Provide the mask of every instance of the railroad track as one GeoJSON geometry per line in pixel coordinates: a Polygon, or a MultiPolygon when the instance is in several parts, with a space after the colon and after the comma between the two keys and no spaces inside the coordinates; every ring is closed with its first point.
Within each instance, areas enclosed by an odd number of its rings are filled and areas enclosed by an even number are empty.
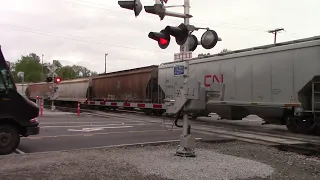
{"type": "MultiPolygon", "coordinates": [[[[191,132],[195,132],[200,133],[207,135],[211,135],[229,139],[270,146],[281,150],[294,152],[310,156],[316,156],[320,157],[320,137],[314,136],[294,134],[289,132],[281,132],[268,129],[264,129],[258,128],[255,129],[251,128],[247,128],[242,125],[229,124],[223,123],[216,123],[218,124],[206,122],[207,123],[192,121],[192,127],[191,132]]],[[[144,114],[130,111],[122,110],[118,110],[116,111],[109,111],[108,113],[117,114],[122,113],[121,116],[125,116],[131,119],[136,120],[134,119],[141,120],[140,116],[141,117],[148,117],[143,120],[153,123],[163,123],[162,119],[158,116],[148,116],[144,114]]],[[[100,111],[96,110],[86,109],[81,109],[81,112],[85,112],[90,114],[102,116],[107,116],[107,112],[100,111]]],[[[57,110],[72,112],[77,112],[77,109],[75,108],[56,106],[57,110]]],[[[173,122],[173,118],[166,118],[167,123],[166,124],[167,126],[173,122]]]]}

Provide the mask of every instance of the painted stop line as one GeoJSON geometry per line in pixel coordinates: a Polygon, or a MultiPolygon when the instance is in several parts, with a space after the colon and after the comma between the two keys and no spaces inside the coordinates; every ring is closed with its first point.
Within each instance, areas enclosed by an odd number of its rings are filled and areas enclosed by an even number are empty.
{"type": "Polygon", "coordinates": [[[89,128],[75,129],[68,129],[68,131],[84,132],[100,131],[101,130],[107,129],[122,128],[131,128],[134,126],[118,126],[112,127],[108,126],[110,127],[93,127],[89,128]]]}

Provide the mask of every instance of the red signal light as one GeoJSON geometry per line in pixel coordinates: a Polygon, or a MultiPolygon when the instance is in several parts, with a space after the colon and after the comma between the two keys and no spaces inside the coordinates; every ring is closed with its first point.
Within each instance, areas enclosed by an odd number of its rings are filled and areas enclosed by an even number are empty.
{"type": "Polygon", "coordinates": [[[161,45],[165,45],[168,44],[168,40],[163,38],[161,38],[160,37],[159,42],[161,45]]]}
{"type": "Polygon", "coordinates": [[[61,78],[60,77],[56,77],[55,79],[55,83],[60,83],[61,82],[61,78]]]}
{"type": "Polygon", "coordinates": [[[158,44],[161,49],[165,49],[169,46],[170,40],[170,35],[164,30],[159,31],[161,32],[150,32],[148,35],[148,37],[158,42],[158,44]]]}

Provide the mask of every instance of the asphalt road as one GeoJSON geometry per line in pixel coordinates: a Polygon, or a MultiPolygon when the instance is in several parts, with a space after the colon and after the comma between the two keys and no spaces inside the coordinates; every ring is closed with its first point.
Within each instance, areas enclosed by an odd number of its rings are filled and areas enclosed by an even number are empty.
{"type": "MultiPolygon", "coordinates": [[[[135,116],[135,119],[130,116],[120,114],[101,117],[85,114],[81,114],[81,116],[77,116],[76,114],[72,113],[53,112],[45,111],[43,116],[38,118],[40,125],[40,134],[35,136],[30,136],[22,139],[18,149],[25,153],[52,151],[99,147],[117,145],[141,143],[163,141],[179,140],[179,137],[182,132],[182,129],[174,128],[169,132],[164,126],[159,123],[153,123],[143,120],[144,117],[135,116]]],[[[196,138],[203,138],[205,135],[193,133],[196,138]]]]}

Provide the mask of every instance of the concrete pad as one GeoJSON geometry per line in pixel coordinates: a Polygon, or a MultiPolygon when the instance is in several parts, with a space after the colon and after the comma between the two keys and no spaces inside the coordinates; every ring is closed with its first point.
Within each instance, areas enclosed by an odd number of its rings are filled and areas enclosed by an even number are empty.
{"type": "Polygon", "coordinates": [[[4,165],[0,167],[0,171],[4,174],[3,179],[13,180],[35,176],[39,179],[77,179],[81,180],[94,179],[120,179],[143,180],[162,180],[166,179],[177,180],[191,180],[240,179],[248,179],[267,178],[273,175],[275,171],[272,167],[266,164],[256,161],[231,155],[219,153],[210,147],[204,147],[196,148],[196,158],[187,158],[175,156],[177,145],[175,144],[168,145],[154,146],[138,146],[92,149],[85,149],[73,151],[37,153],[30,154],[27,156],[13,156],[9,158],[0,158],[0,163],[4,165]]]}
{"type": "Polygon", "coordinates": [[[222,179],[243,179],[260,177],[261,178],[265,178],[273,174],[274,170],[271,166],[255,161],[234,156],[226,155],[215,152],[213,150],[203,149],[202,148],[196,149],[196,153],[197,157],[193,158],[183,158],[174,156],[175,148],[168,148],[152,147],[154,148],[138,149],[126,149],[125,151],[121,151],[114,152],[112,157],[116,156],[118,161],[126,161],[138,168],[139,172],[145,175],[158,175],[170,179],[192,180],[197,179],[205,180],[222,179]]]}

